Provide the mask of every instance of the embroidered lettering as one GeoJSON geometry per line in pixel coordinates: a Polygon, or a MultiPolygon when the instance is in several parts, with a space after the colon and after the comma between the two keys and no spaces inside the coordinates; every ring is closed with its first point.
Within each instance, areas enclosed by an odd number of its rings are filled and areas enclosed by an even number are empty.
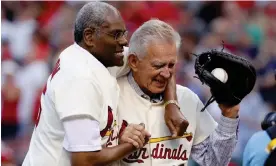
{"type": "MultiPolygon", "coordinates": [[[[183,150],[183,146],[182,144],[176,149],[166,148],[164,144],[157,143],[155,148],[153,148],[151,157],[155,159],[167,159],[180,160],[184,161],[188,160],[187,155],[187,150],[183,150]]],[[[144,160],[148,158],[149,158],[148,152],[146,148],[142,148],[131,154],[123,159],[124,162],[129,163],[136,163],[134,162],[140,163],[144,163],[143,159],[144,160]]]]}

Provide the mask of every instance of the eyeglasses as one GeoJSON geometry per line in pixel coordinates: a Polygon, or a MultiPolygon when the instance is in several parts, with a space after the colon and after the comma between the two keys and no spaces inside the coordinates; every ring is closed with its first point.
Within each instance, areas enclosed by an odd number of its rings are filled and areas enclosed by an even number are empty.
{"type": "MultiPolygon", "coordinates": [[[[110,33],[103,31],[101,31],[101,32],[110,36],[114,37],[114,40],[117,41],[121,40],[124,36],[125,39],[126,37],[127,39],[128,31],[120,31],[115,34],[110,33]]],[[[99,32],[99,29],[98,30],[99,32]]]]}

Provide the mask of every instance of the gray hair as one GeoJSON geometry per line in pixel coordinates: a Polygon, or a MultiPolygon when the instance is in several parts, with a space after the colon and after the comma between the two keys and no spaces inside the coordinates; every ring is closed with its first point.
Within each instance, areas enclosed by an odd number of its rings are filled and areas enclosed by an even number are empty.
{"type": "Polygon", "coordinates": [[[146,55],[147,46],[148,47],[150,42],[167,42],[172,43],[170,42],[175,42],[177,50],[179,50],[181,42],[181,38],[178,32],[177,32],[168,24],[160,20],[156,19],[151,19],[139,27],[132,35],[129,44],[129,54],[135,54],[139,59],[144,58],[142,57],[146,55]]]}
{"type": "Polygon", "coordinates": [[[90,27],[98,28],[99,27],[106,21],[106,15],[112,12],[112,14],[118,14],[120,15],[119,11],[114,7],[113,6],[103,2],[97,2],[99,1],[96,2],[91,2],[84,5],[80,10],[77,15],[75,23],[74,36],[74,41],[78,43],[82,41],[83,37],[83,32],[85,28],[90,27]]]}

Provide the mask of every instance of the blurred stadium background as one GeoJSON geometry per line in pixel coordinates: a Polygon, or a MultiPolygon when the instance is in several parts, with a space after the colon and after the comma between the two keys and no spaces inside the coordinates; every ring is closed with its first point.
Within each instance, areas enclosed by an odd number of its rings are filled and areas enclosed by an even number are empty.
{"type": "MultiPolygon", "coordinates": [[[[210,96],[209,89],[201,85],[200,81],[194,78],[194,57],[189,53],[197,53],[205,50],[222,48],[222,39],[225,43],[225,50],[246,58],[252,61],[258,71],[258,78],[254,91],[244,99],[241,105],[239,135],[239,141],[233,155],[231,165],[240,165],[242,161],[242,153],[248,140],[254,132],[261,130],[260,123],[266,113],[276,110],[276,84],[274,78],[273,71],[276,67],[276,2],[251,1],[243,2],[234,1],[222,2],[202,2],[198,1],[188,2],[134,2],[130,1],[120,2],[108,2],[120,10],[129,31],[129,38],[133,31],[145,21],[153,17],[167,22],[180,32],[183,42],[177,68],[177,83],[188,87],[198,94],[203,102],[210,96]]],[[[73,29],[76,13],[85,2],[62,1],[52,2],[13,2],[1,1],[1,76],[2,94],[1,107],[2,115],[1,119],[2,139],[1,159],[2,163],[12,163],[16,165],[20,165],[26,153],[33,128],[41,90],[60,52],[73,42],[73,29]]],[[[215,103],[207,107],[216,119],[220,112],[217,108],[215,103]]]]}

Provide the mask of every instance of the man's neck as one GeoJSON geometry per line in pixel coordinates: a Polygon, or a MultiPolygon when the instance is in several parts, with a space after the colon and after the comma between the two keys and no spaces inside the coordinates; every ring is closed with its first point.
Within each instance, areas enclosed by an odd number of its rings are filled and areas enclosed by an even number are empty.
{"type": "Polygon", "coordinates": [[[132,76],[134,80],[139,87],[143,92],[144,93],[150,97],[153,97],[157,95],[153,93],[148,90],[147,89],[147,88],[140,85],[138,77],[135,73],[132,72],[132,76]]]}
{"type": "Polygon", "coordinates": [[[107,66],[102,62],[101,57],[100,59],[98,55],[97,57],[97,54],[90,51],[87,45],[86,45],[83,41],[76,44],[78,45],[84,49],[88,52],[93,56],[101,63],[107,68],[109,66],[107,66]]]}
{"type": "Polygon", "coordinates": [[[78,45],[90,53],[90,52],[86,44],[83,43],[85,42],[78,42],[80,43],[75,43],[78,45]]]}

